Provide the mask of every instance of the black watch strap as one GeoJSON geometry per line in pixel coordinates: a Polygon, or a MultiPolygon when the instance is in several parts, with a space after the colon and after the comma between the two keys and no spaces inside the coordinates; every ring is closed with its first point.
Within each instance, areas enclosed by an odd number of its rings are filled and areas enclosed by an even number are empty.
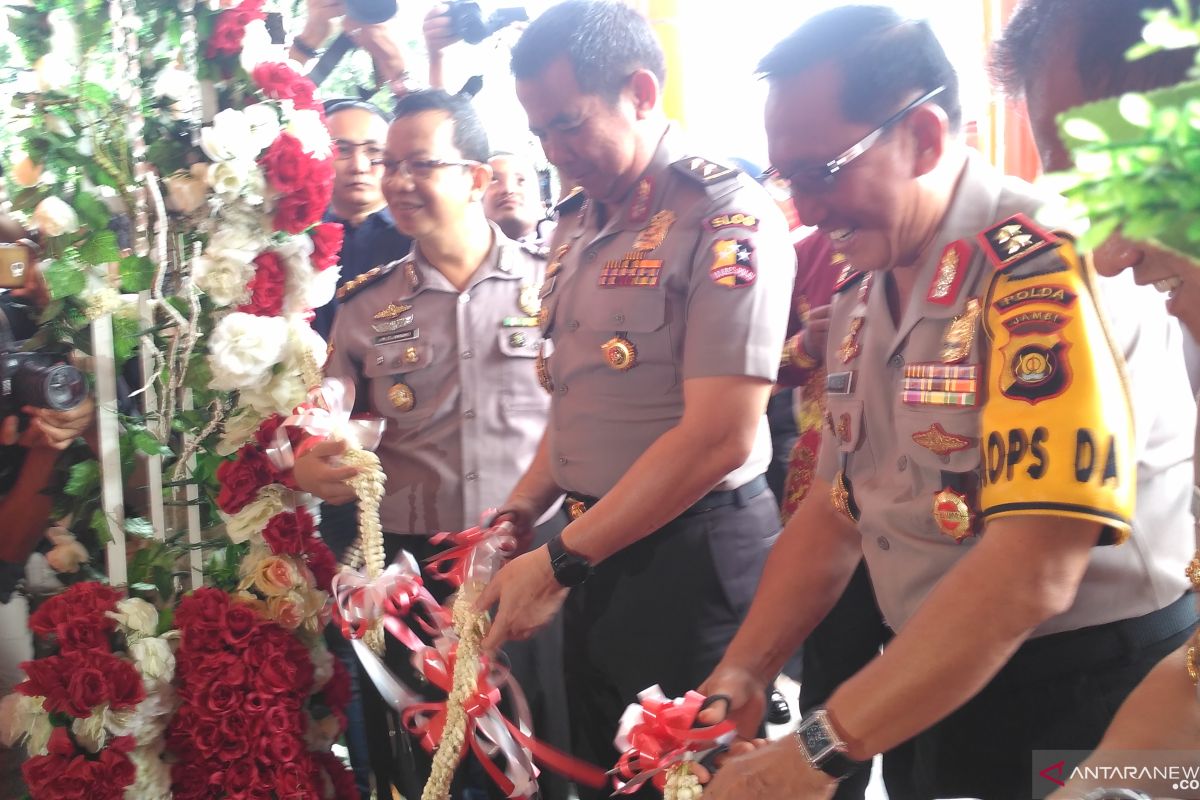
{"type": "Polygon", "coordinates": [[[580,585],[591,575],[593,568],[586,558],[568,550],[562,542],[562,534],[554,536],[547,544],[547,548],[556,580],[563,586],[569,588],[580,585]]]}

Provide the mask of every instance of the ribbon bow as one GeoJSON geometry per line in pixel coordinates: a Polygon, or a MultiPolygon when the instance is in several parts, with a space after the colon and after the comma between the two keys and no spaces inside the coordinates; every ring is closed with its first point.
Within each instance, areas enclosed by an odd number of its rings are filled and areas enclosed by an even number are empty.
{"type": "Polygon", "coordinates": [[[341,439],[361,449],[372,451],[379,445],[387,421],[382,418],[352,418],[356,392],[352,383],[340,378],[325,378],[320,385],[309,391],[307,401],[296,408],[293,414],[285,419],[276,431],[273,443],[266,451],[269,459],[279,470],[288,470],[294,466],[295,456],[285,430],[289,427],[298,427],[316,437],[341,439]]]}
{"type": "Polygon", "coordinates": [[[696,727],[696,719],[704,704],[705,696],[690,690],[683,698],[667,699],[659,686],[655,685],[638,693],[640,703],[629,705],[621,718],[614,745],[622,754],[613,771],[616,794],[631,794],[648,781],[660,790],[665,786],[667,770],[680,762],[701,760],[711,752],[732,740],[735,732],[734,724],[728,720],[712,726],[696,727]]]}
{"type": "MultiPolygon", "coordinates": [[[[450,548],[425,560],[426,569],[432,578],[445,581],[457,589],[469,580],[486,583],[504,560],[516,551],[516,540],[511,522],[504,521],[494,525],[481,524],[458,533],[440,532],[430,539],[431,544],[450,543],[450,548]]],[[[494,517],[496,513],[493,508],[483,513],[484,521],[494,517]]]]}
{"type": "MultiPolygon", "coordinates": [[[[414,630],[401,621],[410,617],[414,610],[423,609],[433,623],[449,623],[447,611],[437,602],[425,586],[414,557],[406,551],[401,551],[391,565],[373,581],[359,572],[344,568],[334,576],[331,589],[334,600],[334,614],[343,634],[348,639],[361,638],[374,622],[382,616],[386,629],[411,651],[422,650],[425,646],[414,630]]],[[[436,635],[439,629],[417,614],[418,623],[427,634],[436,635]]]]}

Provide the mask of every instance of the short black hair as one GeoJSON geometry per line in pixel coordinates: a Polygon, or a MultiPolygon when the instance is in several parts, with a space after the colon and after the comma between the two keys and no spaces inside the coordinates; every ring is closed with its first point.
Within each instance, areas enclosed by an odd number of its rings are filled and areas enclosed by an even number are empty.
{"type": "Polygon", "coordinates": [[[841,111],[848,121],[877,125],[897,111],[900,103],[913,93],[925,94],[942,86],[945,90],[929,101],[944,109],[952,131],[958,131],[962,117],[958,76],[927,21],[903,17],[891,8],[871,5],[850,5],[835,8],[815,16],[775,46],[759,63],[757,73],[768,81],[791,77],[823,64],[832,63],[839,68],[844,80],[841,95],[841,111]]]}
{"type": "Polygon", "coordinates": [[[557,58],[564,55],[571,65],[578,85],[583,92],[602,96],[610,102],[615,101],[629,76],[638,69],[647,69],[663,84],[666,74],[663,50],[649,22],[640,12],[624,3],[611,0],[566,0],[549,8],[528,26],[512,50],[511,69],[516,80],[526,80],[538,76],[557,58]]]}
{"type": "Polygon", "coordinates": [[[486,164],[491,152],[486,132],[470,100],[462,95],[452,95],[440,89],[423,89],[407,93],[398,100],[395,107],[395,118],[400,119],[431,111],[445,112],[454,123],[453,143],[465,159],[486,164]]]}
{"type": "MultiPolygon", "coordinates": [[[[1093,100],[1133,91],[1144,91],[1181,82],[1194,61],[1195,47],[1161,52],[1130,63],[1124,54],[1140,41],[1145,23],[1143,11],[1175,7],[1173,0],[1023,0],[993,47],[990,67],[994,82],[1010,97],[1021,97],[1033,76],[1043,68],[1049,49],[1062,46],[1062,29],[1069,26],[1076,38],[1075,63],[1087,97],[1093,100]]],[[[1193,12],[1200,11],[1200,0],[1191,0],[1193,12]]]]}
{"type": "Polygon", "coordinates": [[[324,101],[323,106],[325,117],[327,118],[337,113],[347,110],[356,109],[366,111],[377,116],[386,123],[390,123],[393,119],[387,112],[370,102],[354,98],[335,98],[324,101]]]}

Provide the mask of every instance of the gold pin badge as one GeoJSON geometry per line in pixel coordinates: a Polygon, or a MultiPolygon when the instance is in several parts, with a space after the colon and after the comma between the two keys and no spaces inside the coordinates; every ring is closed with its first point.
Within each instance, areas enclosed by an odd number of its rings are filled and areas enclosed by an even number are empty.
{"type": "Polygon", "coordinates": [[[941,359],[943,363],[957,363],[963,361],[969,356],[976,332],[982,309],[980,301],[976,298],[969,298],[962,313],[953,318],[944,335],[941,352],[941,359]]]}
{"type": "Polygon", "coordinates": [[[834,509],[851,521],[857,523],[854,507],[849,485],[843,472],[839,471],[835,477],[833,485],[830,491],[830,499],[834,509]]]}
{"type": "Polygon", "coordinates": [[[602,349],[606,360],[611,368],[618,371],[626,371],[634,367],[637,362],[637,351],[635,345],[623,336],[619,334],[603,344],[602,349]]]}
{"type": "Polygon", "coordinates": [[[548,265],[545,274],[546,278],[550,278],[556,275],[560,271],[564,257],[566,256],[570,249],[570,243],[558,247],[548,265]]]}
{"type": "Polygon", "coordinates": [[[965,495],[950,488],[946,488],[934,495],[933,502],[933,518],[941,532],[958,543],[972,535],[972,516],[965,495]]]}
{"type": "Polygon", "coordinates": [[[860,345],[858,339],[864,324],[864,317],[854,317],[850,323],[850,327],[838,351],[839,356],[843,363],[848,363],[856,357],[860,351],[860,345]]]}
{"type": "Polygon", "coordinates": [[[577,520],[584,515],[587,509],[585,504],[581,501],[572,499],[568,499],[566,503],[569,517],[571,521],[577,520]]]}
{"type": "Polygon", "coordinates": [[[549,394],[553,394],[553,383],[548,370],[548,365],[544,350],[544,341],[542,347],[539,351],[535,361],[535,371],[538,382],[542,389],[549,394]]]}
{"type": "Polygon", "coordinates": [[[403,362],[407,365],[414,365],[418,363],[419,359],[419,354],[415,346],[410,346],[405,349],[403,356],[403,362]]]}
{"type": "Polygon", "coordinates": [[[647,252],[657,249],[664,242],[670,228],[676,219],[675,213],[667,209],[656,213],[639,233],[633,245],[633,250],[647,252]]]}
{"type": "Polygon", "coordinates": [[[397,383],[388,389],[388,396],[389,400],[397,410],[405,413],[411,411],[415,405],[415,397],[411,388],[403,383],[397,383]]]}
{"type": "Polygon", "coordinates": [[[377,320],[383,320],[395,318],[404,314],[412,309],[411,305],[404,304],[398,305],[390,302],[388,306],[375,313],[373,318],[377,320]]]}
{"type": "Polygon", "coordinates": [[[542,286],[541,283],[537,283],[523,286],[520,291],[518,301],[519,309],[528,316],[533,316],[538,314],[541,307],[540,294],[542,286]]]}

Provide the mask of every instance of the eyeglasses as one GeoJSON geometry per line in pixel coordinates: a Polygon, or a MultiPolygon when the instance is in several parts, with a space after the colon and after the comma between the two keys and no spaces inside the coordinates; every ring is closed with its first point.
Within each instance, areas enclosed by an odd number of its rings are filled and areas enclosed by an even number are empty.
{"type": "Polygon", "coordinates": [[[790,190],[794,187],[804,193],[821,193],[831,189],[840,172],[863,155],[879,141],[885,133],[906,117],[912,111],[945,91],[944,84],[928,92],[910,103],[890,117],[857,142],[830,161],[821,166],[813,167],[802,167],[785,176],[773,167],[767,170],[762,176],[772,181],[784,184],[790,190]]]}
{"type": "Polygon", "coordinates": [[[406,179],[428,180],[433,174],[435,170],[447,167],[470,167],[477,166],[480,162],[465,160],[417,159],[391,160],[382,158],[378,163],[383,165],[385,178],[400,177],[406,179]]]}
{"type": "Polygon", "coordinates": [[[335,159],[341,161],[348,160],[354,157],[360,148],[373,167],[379,165],[384,155],[384,149],[375,141],[357,142],[337,138],[333,142],[333,148],[335,159]]]}

